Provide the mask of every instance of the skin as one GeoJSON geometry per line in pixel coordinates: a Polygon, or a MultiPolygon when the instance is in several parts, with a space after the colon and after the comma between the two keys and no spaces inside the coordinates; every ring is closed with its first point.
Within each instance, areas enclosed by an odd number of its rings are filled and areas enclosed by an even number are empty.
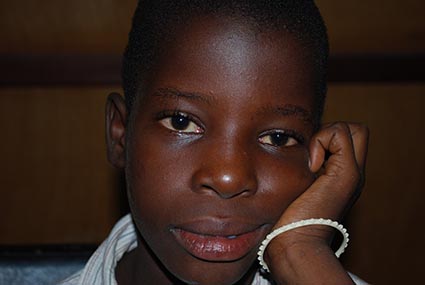
{"type": "MultiPolygon", "coordinates": [[[[257,268],[255,263],[258,246],[264,236],[274,228],[297,220],[314,217],[339,219],[358,196],[366,152],[367,129],[357,124],[339,123],[327,125],[314,134],[315,124],[311,119],[315,111],[313,77],[310,65],[304,57],[305,51],[289,34],[282,32],[257,33],[239,21],[205,17],[192,20],[191,24],[177,30],[174,43],[164,43],[167,53],[161,55],[143,91],[143,96],[139,96],[129,116],[122,97],[113,93],[108,98],[106,119],[108,158],[114,166],[125,169],[132,215],[140,234],[138,247],[123,257],[115,271],[118,284],[250,284],[257,268]],[[202,230],[204,221],[228,225],[226,234],[238,225],[257,229],[256,241],[243,256],[219,258],[213,262],[193,255],[178,242],[170,229],[196,224],[195,228],[202,230]],[[187,124],[176,128],[173,120],[179,119],[187,124]],[[325,153],[331,154],[325,162],[325,153]]],[[[353,284],[328,245],[330,230],[313,226],[285,233],[271,242],[265,256],[277,284],[322,284],[353,284]]]]}

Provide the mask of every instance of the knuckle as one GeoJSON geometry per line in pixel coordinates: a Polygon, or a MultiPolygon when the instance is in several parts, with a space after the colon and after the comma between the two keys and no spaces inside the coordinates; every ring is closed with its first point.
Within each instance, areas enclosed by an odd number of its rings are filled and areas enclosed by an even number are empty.
{"type": "Polygon", "coordinates": [[[350,129],[352,134],[358,134],[366,136],[369,134],[369,129],[367,125],[363,123],[350,123],[349,126],[350,129]]]}
{"type": "Polygon", "coordinates": [[[349,133],[349,129],[350,131],[348,124],[345,122],[338,121],[340,122],[335,122],[333,126],[333,129],[334,127],[335,131],[345,133],[349,133]]]}

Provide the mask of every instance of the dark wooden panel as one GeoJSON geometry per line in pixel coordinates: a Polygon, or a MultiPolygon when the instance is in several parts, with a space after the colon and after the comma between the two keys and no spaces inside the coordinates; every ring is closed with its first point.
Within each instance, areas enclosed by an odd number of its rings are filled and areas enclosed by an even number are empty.
{"type": "Polygon", "coordinates": [[[425,63],[425,54],[405,54],[403,55],[381,54],[360,55],[337,55],[331,56],[329,64],[329,70],[328,77],[330,82],[356,82],[360,83],[365,82],[412,82],[425,81],[425,73],[424,69],[425,63]]]}
{"type": "MultiPolygon", "coordinates": [[[[121,63],[121,57],[116,55],[0,55],[0,87],[12,86],[17,87],[40,86],[62,86],[85,85],[118,85],[122,82],[120,77],[121,63]]],[[[329,69],[329,82],[378,82],[401,81],[425,81],[425,73],[423,68],[425,64],[425,54],[415,54],[411,55],[335,55],[330,58],[329,69]]]]}
{"type": "MultiPolygon", "coordinates": [[[[101,52],[112,53],[119,53],[123,51],[130,26],[130,22],[137,0],[42,0],[22,0],[18,1],[2,0],[0,4],[0,53],[26,53],[30,52],[41,53],[97,53],[101,52]]],[[[425,50],[425,0],[370,0],[366,1],[352,0],[339,1],[331,0],[316,0],[328,26],[332,50],[337,53],[370,52],[404,53],[421,52],[425,50]]]]}
{"type": "Polygon", "coordinates": [[[330,41],[331,50],[336,53],[422,53],[425,49],[425,19],[424,15],[425,7],[425,1],[421,0],[346,0],[342,1],[330,0],[315,0],[327,24],[330,41]]]}
{"type": "Polygon", "coordinates": [[[347,269],[364,278],[372,284],[423,284],[423,257],[425,253],[425,231],[421,225],[425,219],[425,194],[422,177],[425,172],[425,150],[423,146],[425,139],[425,84],[369,84],[365,85],[349,84],[332,84],[329,89],[325,120],[330,121],[338,120],[363,122],[369,126],[370,130],[369,150],[366,171],[366,183],[363,193],[346,222],[350,235],[350,244],[342,258],[347,269]]]}
{"type": "Polygon", "coordinates": [[[54,86],[109,85],[111,84],[116,85],[120,84],[121,57],[110,55],[0,55],[0,87],[5,87],[9,86],[18,87],[43,86],[54,86]]]}
{"type": "Polygon", "coordinates": [[[0,140],[0,155],[1,159],[0,170],[0,244],[95,243],[102,241],[121,214],[120,203],[120,183],[118,173],[107,163],[104,136],[104,110],[105,100],[108,92],[120,89],[112,87],[94,88],[0,89],[0,127],[4,139],[0,140]]]}

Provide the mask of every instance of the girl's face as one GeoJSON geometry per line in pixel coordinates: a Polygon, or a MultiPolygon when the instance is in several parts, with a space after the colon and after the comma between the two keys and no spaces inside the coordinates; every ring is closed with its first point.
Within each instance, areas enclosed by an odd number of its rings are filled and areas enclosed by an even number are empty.
{"type": "Polygon", "coordinates": [[[134,106],[130,138],[127,142],[127,161],[126,172],[130,195],[132,212],[141,235],[150,249],[167,270],[183,281],[192,284],[233,284],[245,276],[255,261],[258,246],[290,203],[302,193],[313,181],[313,176],[308,167],[308,144],[313,131],[314,91],[312,70],[302,55],[304,51],[290,35],[282,32],[270,32],[258,33],[235,21],[212,18],[192,20],[190,25],[178,31],[175,41],[167,45],[152,73],[143,96],[134,106]]]}

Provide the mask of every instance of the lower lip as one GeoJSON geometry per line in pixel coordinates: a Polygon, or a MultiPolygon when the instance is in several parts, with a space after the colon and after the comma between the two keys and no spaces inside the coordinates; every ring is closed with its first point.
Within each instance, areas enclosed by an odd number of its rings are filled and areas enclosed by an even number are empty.
{"type": "Polygon", "coordinates": [[[209,261],[231,261],[240,259],[249,253],[252,249],[256,248],[262,237],[262,232],[259,227],[257,230],[239,235],[231,238],[226,237],[197,234],[180,229],[173,229],[172,232],[180,245],[187,251],[194,256],[201,259],[209,261]]]}

